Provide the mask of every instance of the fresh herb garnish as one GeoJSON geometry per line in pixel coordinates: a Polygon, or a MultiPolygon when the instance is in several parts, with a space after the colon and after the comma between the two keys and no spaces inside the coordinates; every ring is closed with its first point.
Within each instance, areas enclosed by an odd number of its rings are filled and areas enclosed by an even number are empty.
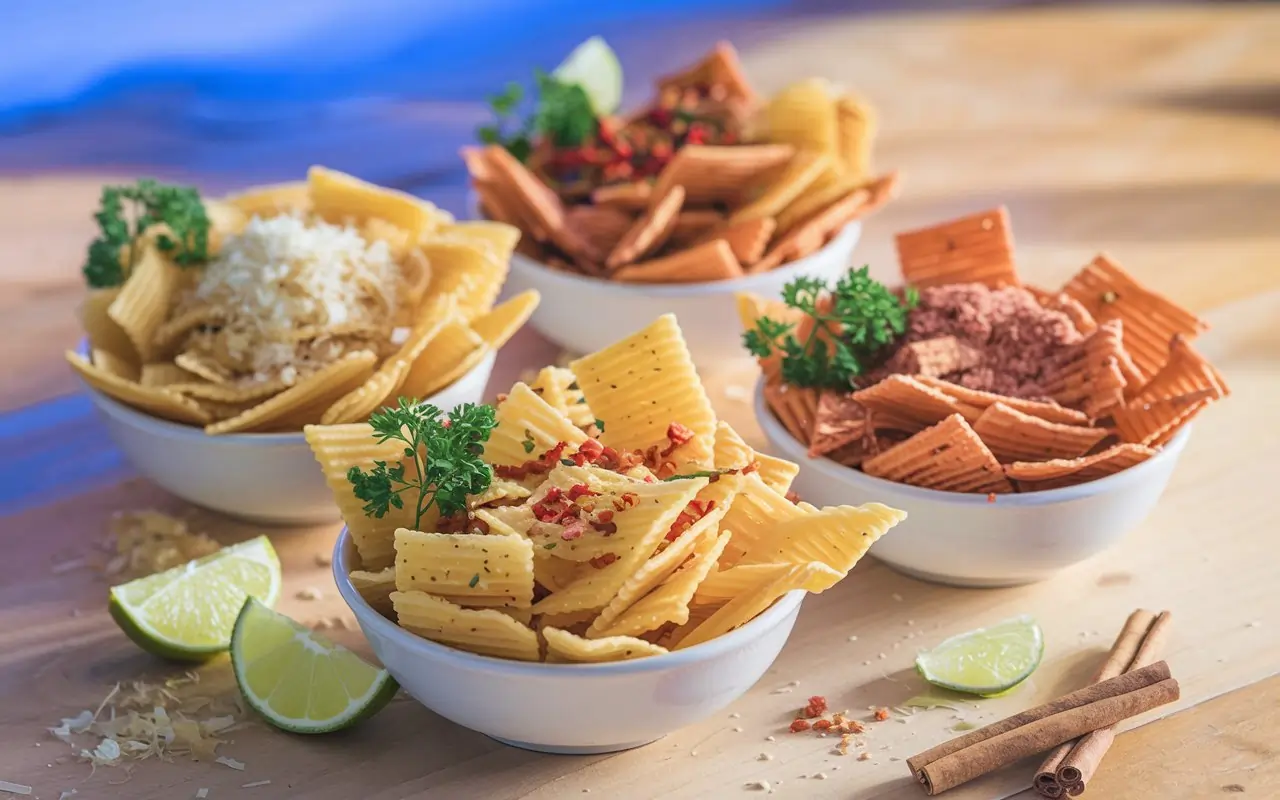
{"type": "Polygon", "coordinates": [[[552,542],[543,545],[543,549],[548,550],[552,550],[556,548],[557,544],[558,543],[552,542]]]}
{"type": "Polygon", "coordinates": [[[498,144],[504,147],[517,159],[525,162],[532,151],[535,137],[540,136],[547,138],[555,147],[574,147],[580,145],[596,132],[598,121],[588,95],[579,84],[563,82],[540,70],[535,70],[535,82],[537,93],[531,112],[522,119],[518,112],[525,94],[519,83],[508,83],[502,92],[488,98],[495,117],[494,123],[481,126],[477,129],[477,137],[486,144],[498,144]]]}
{"type": "Polygon", "coordinates": [[[445,416],[439,408],[400,397],[397,408],[386,408],[372,415],[369,421],[378,442],[396,441],[404,443],[404,461],[390,466],[386,461],[375,461],[373,470],[365,471],[355,465],[346,473],[356,498],[365,501],[364,514],[380,519],[392,508],[404,508],[403,492],[416,488],[414,528],[420,529],[424,514],[434,505],[443,517],[466,510],[466,496],[483,492],[492,482],[492,470],[481,458],[483,447],[496,424],[494,408],[488,405],[463,404],[445,416]],[[415,469],[407,475],[409,463],[415,469]]]}
{"type": "Polygon", "coordinates": [[[572,459],[566,458],[560,460],[560,463],[565,466],[577,466],[576,462],[572,459]]]}
{"type": "Polygon", "coordinates": [[[469,582],[469,587],[474,588],[478,585],[480,578],[480,574],[476,573],[469,582]]]}
{"type": "Polygon", "coordinates": [[[737,471],[732,469],[723,469],[721,470],[701,470],[688,473],[674,475],[661,479],[665,482],[687,479],[703,478],[704,477],[709,478],[731,473],[737,471]]]}
{"type": "Polygon", "coordinates": [[[869,275],[869,267],[864,267],[841,276],[830,294],[830,304],[819,304],[829,287],[821,279],[802,276],[785,285],[782,295],[785,304],[809,316],[813,323],[803,342],[796,336],[795,325],[762,316],[743,336],[744,345],[754,355],[764,358],[776,352],[781,354],[781,374],[784,382],[801,387],[850,389],[854,379],[865,372],[882,350],[905,332],[907,313],[918,304],[918,292],[909,286],[901,299],[869,275]]]}
{"type": "Polygon", "coordinates": [[[169,231],[156,236],[156,246],[170,256],[175,263],[184,268],[208,260],[209,219],[196,189],[162,184],[150,179],[140,179],[135,186],[103,186],[99,211],[93,215],[100,228],[99,236],[90,245],[82,272],[90,288],[103,288],[121,285],[137,260],[136,243],[149,228],[162,223],[169,231]]]}
{"type": "Polygon", "coordinates": [[[596,418],[594,421],[594,425],[602,435],[605,431],[605,423],[602,419],[596,418]]]}
{"type": "Polygon", "coordinates": [[[525,453],[529,454],[533,452],[536,446],[536,443],[530,430],[526,428],[524,432],[525,436],[521,443],[525,453]]]}

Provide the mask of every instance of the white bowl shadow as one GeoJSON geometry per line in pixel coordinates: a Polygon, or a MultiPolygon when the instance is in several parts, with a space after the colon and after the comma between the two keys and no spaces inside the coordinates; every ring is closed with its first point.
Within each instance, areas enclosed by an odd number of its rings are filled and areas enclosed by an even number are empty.
{"type": "Polygon", "coordinates": [[[593,664],[552,664],[501,659],[460,650],[414,635],[380,614],[354,589],[347,575],[358,557],[345,526],[335,545],[332,563],[334,581],[380,661],[414,699],[440,716],[507,744],[540,752],[566,754],[588,754],[620,751],[649,743],[681,727],[706,718],[733,702],[755,684],[777,657],[790,634],[804,598],[804,591],[789,592],[750,622],[722,636],[684,650],[634,660],[593,664]]]}
{"type": "Polygon", "coordinates": [[[763,399],[763,381],[756,388],[754,407],[758,423],[774,451],[803,467],[793,486],[805,501],[820,505],[858,504],[873,501],[905,510],[909,517],[873,546],[869,553],[901,572],[932,582],[969,587],[996,587],[1018,585],[1043,580],[1114,545],[1154,509],[1191,434],[1189,425],[1150,459],[1113,475],[1077,485],[1034,492],[996,495],[994,502],[985,494],[949,492],[907,485],[878,478],[826,458],[808,458],[806,447],[794,438],[774,416],[763,399]]]}

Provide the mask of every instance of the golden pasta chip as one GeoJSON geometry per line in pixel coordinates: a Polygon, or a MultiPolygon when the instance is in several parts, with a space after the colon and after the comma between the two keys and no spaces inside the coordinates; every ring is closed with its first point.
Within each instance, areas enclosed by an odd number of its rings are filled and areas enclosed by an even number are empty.
{"type": "Polygon", "coordinates": [[[145,386],[122,377],[91,363],[73,351],[66,351],[66,359],[75,371],[94,389],[118,401],[164,419],[192,424],[204,424],[210,421],[210,415],[192,400],[162,387],[145,386]]]}
{"type": "Polygon", "coordinates": [[[541,295],[535,289],[523,292],[472,320],[470,328],[495,350],[500,348],[525,324],[539,304],[541,295]]]}
{"type": "Polygon", "coordinates": [[[566,453],[576,452],[578,446],[589,437],[524,383],[517,383],[497,407],[496,414],[497,423],[484,447],[484,460],[493,465],[517,466],[538,458],[562,442],[568,445],[566,453]]]}
{"type": "Polygon", "coordinates": [[[295,181],[254,187],[222,198],[222,202],[232,206],[249,216],[257,216],[264,219],[284,213],[305,212],[311,209],[310,185],[305,181],[295,181]]]}
{"type": "Polygon", "coordinates": [[[533,594],[533,547],[529,540],[520,537],[462,533],[456,534],[421,532],[402,528],[395,531],[396,571],[396,588],[401,591],[423,591],[466,607],[503,607],[526,608],[531,607],[533,594]]]}
{"type": "Polygon", "coordinates": [[[831,587],[845,575],[820,562],[805,564],[794,564],[786,571],[731,600],[719,608],[705,621],[682,638],[673,649],[680,650],[709,641],[747,623],[766,610],[779,598],[791,591],[798,590],[819,593],[831,587]]]}
{"type": "Polygon", "coordinates": [[[391,600],[391,593],[396,590],[396,573],[394,565],[377,571],[355,570],[349,573],[349,578],[352,585],[366,602],[383,616],[393,617],[394,611],[391,600]]]}
{"type": "Polygon", "coordinates": [[[417,591],[408,592],[396,591],[390,595],[400,626],[424,638],[478,654],[523,661],[540,661],[540,649],[537,634],[530,628],[508,615],[494,609],[467,609],[443,599],[417,591]]]}
{"type": "Polygon", "coordinates": [[[407,397],[426,399],[445,387],[450,385],[487,355],[490,351],[482,338],[458,318],[450,318],[438,329],[412,363],[402,381],[398,392],[407,397]]]}
{"type": "Polygon", "coordinates": [[[370,218],[380,218],[410,233],[411,239],[417,239],[448,218],[430,203],[405,193],[385,188],[324,167],[314,166],[308,172],[308,184],[312,210],[327,221],[336,224],[361,223],[370,218]]]}
{"type": "Polygon", "coordinates": [[[907,516],[905,512],[876,503],[868,503],[861,506],[837,506],[804,513],[781,522],[758,537],[737,565],[821,562],[837,572],[846,573],[854,567],[872,544],[907,516]]]}
{"type": "Polygon", "coordinates": [[[471,320],[489,311],[495,303],[507,274],[509,262],[501,261],[488,255],[482,246],[468,242],[437,241],[433,239],[419,245],[419,249],[430,264],[431,278],[424,298],[426,302],[447,295],[453,296],[464,319],[471,320]]]}
{"type": "Polygon", "coordinates": [[[372,352],[356,351],[300,379],[294,385],[259,404],[232,418],[207,425],[204,430],[211,435],[238,432],[257,432],[293,430],[320,416],[337,399],[369,379],[373,372],[377,357],[372,352]]]}
{"type": "Polygon", "coordinates": [[[666,649],[643,640],[625,636],[617,636],[600,639],[585,639],[570,632],[553,627],[542,628],[542,633],[547,645],[547,663],[597,663],[629,660],[668,653],[666,649]]]}
{"type": "Polygon", "coordinates": [[[119,293],[107,309],[107,315],[127,335],[140,359],[144,361],[152,360],[155,349],[153,344],[156,332],[164,323],[176,290],[181,280],[178,269],[165,258],[154,244],[148,243],[143,247],[140,255],[119,293]]]}

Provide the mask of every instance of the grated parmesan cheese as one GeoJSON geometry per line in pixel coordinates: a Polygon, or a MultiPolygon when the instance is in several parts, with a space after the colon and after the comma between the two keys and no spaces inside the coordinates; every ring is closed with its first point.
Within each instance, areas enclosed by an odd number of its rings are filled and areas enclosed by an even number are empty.
{"type": "Polygon", "coordinates": [[[354,349],[367,349],[371,333],[385,343],[391,334],[390,322],[396,311],[401,272],[385,240],[368,241],[353,228],[287,214],[265,219],[254,217],[240,234],[228,237],[217,257],[208,264],[194,293],[194,303],[215,305],[223,316],[213,347],[241,372],[260,380],[281,379],[290,384],[309,369],[320,367],[354,349]],[[359,333],[364,339],[354,344],[344,336],[359,333]]]}
{"type": "Polygon", "coordinates": [[[4,792],[10,794],[26,796],[31,795],[33,790],[30,786],[0,780],[0,792],[4,792]]]}
{"type": "Polygon", "coordinates": [[[224,756],[220,756],[215,759],[217,763],[222,764],[232,769],[239,771],[244,771],[246,767],[245,763],[236,759],[224,756]]]}

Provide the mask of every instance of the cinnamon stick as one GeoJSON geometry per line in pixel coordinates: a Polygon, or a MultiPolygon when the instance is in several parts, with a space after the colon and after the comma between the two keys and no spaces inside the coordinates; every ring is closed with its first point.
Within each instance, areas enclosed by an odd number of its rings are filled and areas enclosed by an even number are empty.
{"type": "MultiPolygon", "coordinates": [[[[1072,796],[1082,793],[1085,785],[1091,778],[1114,740],[1115,732],[1113,726],[1091,732],[1078,741],[1057,767],[1056,776],[1059,784],[1072,796]],[[1079,790],[1073,791],[1077,785],[1079,790]]],[[[1132,659],[1128,669],[1139,669],[1153,662],[1163,648],[1171,623],[1171,612],[1163,611],[1155,618],[1132,659]]]]}
{"type": "MultiPolygon", "coordinates": [[[[1135,666],[1145,666],[1146,664],[1134,665],[1134,660],[1156,619],[1156,615],[1144,609],[1139,609],[1131,613],[1104,661],[1095,672],[1089,683],[1093,684],[1123,674],[1135,666]]],[[[1062,797],[1064,786],[1058,777],[1058,770],[1076,743],[1068,742],[1055,749],[1046,759],[1033,779],[1033,788],[1043,796],[1050,798],[1062,797]]]]}
{"type": "Polygon", "coordinates": [[[1168,665],[1162,661],[1090,686],[955,739],[908,759],[908,766],[930,795],[935,795],[1000,767],[1175,700],[1180,696],[1177,681],[1170,677],[1168,665]]]}

